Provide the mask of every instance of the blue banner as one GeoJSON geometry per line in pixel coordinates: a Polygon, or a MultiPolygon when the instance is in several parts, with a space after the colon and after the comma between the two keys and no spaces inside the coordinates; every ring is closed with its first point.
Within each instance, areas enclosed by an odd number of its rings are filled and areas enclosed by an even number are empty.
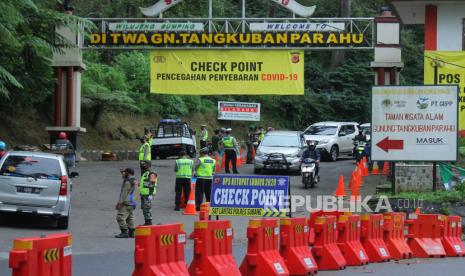
{"type": "Polygon", "coordinates": [[[285,217],[288,207],[288,194],[290,182],[288,176],[274,176],[236,175],[226,174],[224,175],[215,175],[213,179],[210,202],[210,215],[235,216],[253,216],[276,217],[285,217]]]}

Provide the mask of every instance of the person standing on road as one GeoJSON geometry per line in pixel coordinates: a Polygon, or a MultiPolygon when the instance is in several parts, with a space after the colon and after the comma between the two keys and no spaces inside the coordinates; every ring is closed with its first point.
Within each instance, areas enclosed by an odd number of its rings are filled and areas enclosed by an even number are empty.
{"type": "Polygon", "coordinates": [[[265,131],[263,127],[261,126],[259,126],[258,131],[258,135],[257,133],[259,145],[262,142],[265,136],[265,131]]]}
{"type": "Polygon", "coordinates": [[[134,170],[131,168],[127,168],[124,170],[120,170],[121,176],[122,174],[123,181],[118,202],[116,206],[117,214],[116,219],[122,233],[115,235],[115,238],[133,238],[135,229],[134,216],[133,212],[137,205],[135,198],[136,191],[137,185],[137,181],[134,175],[134,170]]]}
{"type": "Polygon", "coordinates": [[[150,163],[147,161],[142,161],[142,168],[144,172],[140,179],[139,188],[141,199],[141,207],[145,221],[144,225],[152,225],[152,214],[151,212],[153,196],[157,195],[156,194],[157,182],[157,173],[150,171],[150,163]]]}
{"type": "Polygon", "coordinates": [[[150,130],[151,129],[145,128],[144,129],[144,137],[145,137],[147,142],[149,143],[150,147],[153,145],[153,135],[150,130]]]}
{"type": "Polygon", "coordinates": [[[4,141],[0,141],[0,160],[6,153],[6,143],[4,141]]]}
{"type": "Polygon", "coordinates": [[[206,125],[201,125],[200,143],[200,147],[201,149],[207,146],[208,136],[208,130],[206,129],[206,125]]]}
{"type": "Polygon", "coordinates": [[[229,128],[225,130],[225,135],[222,140],[222,144],[224,149],[225,155],[225,171],[226,173],[230,173],[229,166],[230,161],[232,164],[232,169],[234,174],[238,174],[237,167],[237,153],[239,152],[239,148],[237,140],[232,136],[230,134],[232,130],[233,129],[229,128]]]}
{"type": "Polygon", "coordinates": [[[74,150],[74,145],[70,142],[72,141],[68,140],[67,135],[65,132],[60,132],[58,137],[51,146],[52,150],[55,150],[61,152],[65,158],[67,165],[71,167],[75,167],[76,160],[76,156],[74,150]]]}
{"type": "Polygon", "coordinates": [[[148,142],[146,137],[144,136],[143,135],[140,139],[141,145],[139,149],[139,154],[138,158],[140,163],[141,175],[141,176],[146,172],[144,169],[144,165],[142,164],[148,163],[149,165],[148,169],[150,168],[151,164],[151,148],[149,143],[148,142]]]}
{"type": "Polygon", "coordinates": [[[249,133],[248,131],[246,139],[247,151],[247,158],[246,163],[248,164],[252,164],[253,162],[253,158],[254,144],[256,141],[256,133],[255,126],[250,126],[249,129],[249,133]]]}
{"type": "Polygon", "coordinates": [[[212,137],[212,148],[211,146],[213,156],[217,158],[219,157],[219,148],[221,139],[220,137],[220,133],[219,129],[215,129],[214,131],[214,135],[212,137]]]}
{"type": "Polygon", "coordinates": [[[194,164],[193,160],[189,159],[187,155],[186,151],[182,150],[180,154],[182,156],[176,160],[174,169],[176,173],[175,188],[175,206],[174,210],[179,212],[181,203],[181,193],[184,192],[184,197],[186,205],[187,203],[191,188],[191,179],[193,175],[194,169],[194,164]]]}
{"type": "Polygon", "coordinates": [[[200,150],[200,155],[201,155],[197,161],[195,166],[196,170],[196,175],[197,179],[195,188],[196,190],[195,192],[196,210],[200,212],[200,206],[203,201],[203,197],[205,194],[206,202],[210,202],[210,198],[212,181],[214,169],[217,162],[208,155],[208,148],[205,147],[200,150]]]}

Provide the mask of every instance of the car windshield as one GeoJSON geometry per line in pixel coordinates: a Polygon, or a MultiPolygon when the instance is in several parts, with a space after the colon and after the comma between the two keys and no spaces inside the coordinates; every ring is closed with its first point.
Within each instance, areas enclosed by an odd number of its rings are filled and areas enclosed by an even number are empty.
{"type": "Polygon", "coordinates": [[[48,158],[32,156],[23,156],[9,155],[3,164],[0,170],[0,175],[8,176],[25,177],[33,177],[37,179],[58,179],[61,175],[61,170],[59,162],[57,159],[48,158]]]}
{"type": "Polygon", "coordinates": [[[316,126],[311,126],[305,133],[305,134],[312,135],[335,135],[337,131],[337,127],[335,126],[331,126],[320,125],[316,126]]]}
{"type": "Polygon", "coordinates": [[[267,135],[269,136],[265,136],[264,140],[262,141],[260,145],[270,147],[299,147],[299,137],[296,135],[289,136],[285,135],[267,135]]]}

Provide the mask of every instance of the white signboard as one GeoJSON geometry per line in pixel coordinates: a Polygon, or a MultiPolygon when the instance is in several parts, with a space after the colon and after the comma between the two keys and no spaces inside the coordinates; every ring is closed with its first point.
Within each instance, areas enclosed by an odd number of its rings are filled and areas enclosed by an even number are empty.
{"type": "Polygon", "coordinates": [[[398,161],[456,161],[457,157],[458,113],[458,86],[379,86],[372,89],[372,118],[371,151],[373,160],[398,161]]]}
{"type": "Polygon", "coordinates": [[[304,22],[282,23],[274,23],[250,23],[250,31],[255,32],[259,32],[263,31],[270,32],[341,32],[345,30],[345,23],[314,23],[304,22]]]}
{"type": "Polygon", "coordinates": [[[117,23],[109,23],[108,27],[110,31],[114,31],[118,32],[125,31],[204,31],[204,23],[182,22],[166,22],[162,23],[148,22],[119,22],[117,23]]]}
{"type": "Polygon", "coordinates": [[[260,121],[260,103],[231,102],[227,102],[219,101],[218,104],[218,120],[228,120],[249,121],[260,121]]]}

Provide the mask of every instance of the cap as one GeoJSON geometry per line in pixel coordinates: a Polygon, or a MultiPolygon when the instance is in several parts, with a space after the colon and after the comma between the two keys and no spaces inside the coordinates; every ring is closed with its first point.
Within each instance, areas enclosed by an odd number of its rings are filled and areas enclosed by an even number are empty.
{"type": "Polygon", "coordinates": [[[231,132],[233,130],[230,128],[225,129],[226,132],[231,132]]]}
{"type": "Polygon", "coordinates": [[[205,124],[201,124],[201,127],[206,127],[206,125],[205,124]]]}

